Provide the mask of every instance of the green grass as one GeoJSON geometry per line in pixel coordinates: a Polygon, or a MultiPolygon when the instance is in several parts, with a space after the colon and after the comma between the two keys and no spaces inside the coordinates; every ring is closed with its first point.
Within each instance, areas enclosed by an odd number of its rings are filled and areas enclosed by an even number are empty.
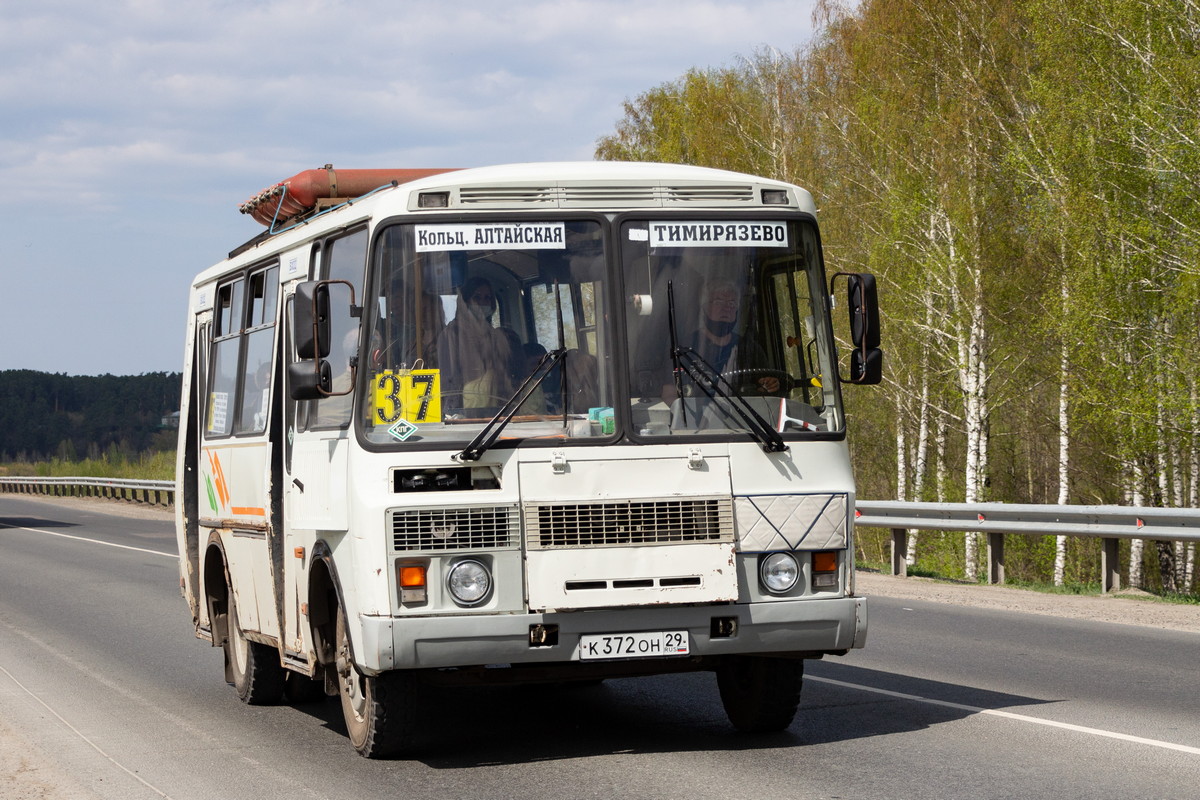
{"type": "Polygon", "coordinates": [[[80,460],[54,460],[46,462],[16,462],[0,465],[0,474],[27,477],[87,477],[142,480],[173,480],[175,470],[175,451],[145,452],[135,457],[115,457],[105,456],[80,460]]]}
{"type": "Polygon", "coordinates": [[[1051,594],[1076,595],[1098,595],[1102,593],[1102,588],[1100,582],[1065,582],[1061,586],[1048,582],[1024,580],[1006,580],[1005,587],[1017,588],[1051,594]]]}

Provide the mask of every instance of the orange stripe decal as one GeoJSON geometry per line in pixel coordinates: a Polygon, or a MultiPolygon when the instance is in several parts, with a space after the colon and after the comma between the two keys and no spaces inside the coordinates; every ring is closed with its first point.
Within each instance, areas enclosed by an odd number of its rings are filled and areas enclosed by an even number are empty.
{"type": "Polygon", "coordinates": [[[218,493],[222,506],[228,505],[231,496],[225,478],[220,460],[215,451],[210,451],[209,455],[218,493]]]}

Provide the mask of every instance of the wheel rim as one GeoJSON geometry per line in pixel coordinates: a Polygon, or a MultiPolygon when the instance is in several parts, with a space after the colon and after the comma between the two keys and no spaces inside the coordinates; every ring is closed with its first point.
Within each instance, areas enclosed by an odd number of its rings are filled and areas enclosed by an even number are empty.
{"type": "Polygon", "coordinates": [[[352,662],[348,639],[344,629],[340,625],[336,665],[339,681],[339,689],[345,702],[358,720],[364,720],[367,700],[363,688],[363,682],[360,675],[352,662]]]}
{"type": "Polygon", "coordinates": [[[229,633],[228,637],[231,643],[231,656],[236,675],[245,675],[248,659],[248,640],[243,636],[236,618],[236,608],[230,595],[228,622],[229,633]]]}

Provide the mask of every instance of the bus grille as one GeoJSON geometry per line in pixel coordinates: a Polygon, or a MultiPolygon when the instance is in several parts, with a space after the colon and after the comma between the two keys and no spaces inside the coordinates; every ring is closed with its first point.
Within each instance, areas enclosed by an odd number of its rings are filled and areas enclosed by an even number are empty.
{"type": "Polygon", "coordinates": [[[681,543],[733,541],[733,517],[731,499],[725,498],[561,504],[531,504],[525,507],[526,541],[529,549],[579,548],[625,545],[651,545],[681,543]]]}
{"type": "Polygon", "coordinates": [[[511,548],[517,545],[519,525],[518,512],[515,506],[494,507],[395,509],[389,511],[394,550],[398,552],[412,552],[511,548]]]}

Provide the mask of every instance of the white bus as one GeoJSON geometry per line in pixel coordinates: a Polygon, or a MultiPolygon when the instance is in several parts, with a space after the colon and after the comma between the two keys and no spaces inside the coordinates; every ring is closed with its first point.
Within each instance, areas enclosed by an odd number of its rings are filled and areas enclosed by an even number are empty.
{"type": "Polygon", "coordinates": [[[573,682],[698,670],[713,671],[730,722],[743,731],[787,728],[798,707],[805,660],[864,646],[868,616],[853,583],[854,490],[839,383],[878,383],[882,369],[873,277],[843,274],[850,340],[840,377],[831,310],[835,280],[825,278],[813,198],[798,186],[742,174],[670,164],[552,163],[455,170],[308,170],[261,193],[241,208],[269,227],[194,280],[190,291],[178,460],[177,529],[182,589],[199,637],[225,649],[226,677],[247,704],[268,704],[318,691],[339,697],[352,746],[367,758],[402,754],[421,738],[426,683],[573,682]]]}

